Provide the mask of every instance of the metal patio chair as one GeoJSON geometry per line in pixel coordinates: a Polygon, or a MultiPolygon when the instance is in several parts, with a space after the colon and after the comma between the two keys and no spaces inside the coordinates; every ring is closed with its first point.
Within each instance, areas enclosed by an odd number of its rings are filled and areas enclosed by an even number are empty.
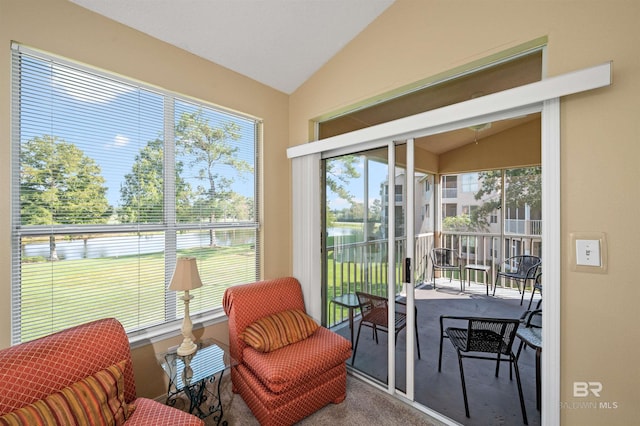
{"type": "Polygon", "coordinates": [[[531,255],[518,255],[506,259],[503,263],[498,266],[494,283],[494,290],[493,295],[495,296],[496,288],[500,281],[500,277],[513,280],[518,283],[518,290],[522,293],[520,305],[522,305],[527,281],[534,281],[536,277],[538,269],[541,264],[541,260],[539,257],[531,255]],[[520,283],[522,283],[522,289],[520,289],[520,283]]]}
{"type": "Polygon", "coordinates": [[[462,260],[455,250],[447,248],[433,248],[430,253],[432,265],[432,277],[434,290],[436,289],[435,278],[435,273],[436,269],[447,271],[451,271],[450,281],[452,280],[454,271],[458,271],[459,275],[458,276],[460,283],[461,291],[464,291],[464,285],[462,271],[462,260]]]}
{"type": "MultiPolygon", "coordinates": [[[[531,298],[527,309],[530,310],[536,290],[538,290],[541,296],[542,296],[542,273],[538,273],[536,276],[532,290],[531,298]]],[[[541,303],[541,299],[540,299],[537,304],[537,308],[539,308],[541,303]]]]}
{"type": "Polygon", "coordinates": [[[512,368],[515,372],[522,414],[524,425],[528,424],[519,370],[517,363],[517,358],[512,349],[520,321],[519,319],[490,318],[442,315],[440,319],[440,341],[438,371],[441,372],[442,362],[442,353],[443,341],[446,337],[451,341],[457,353],[462,386],[466,417],[470,418],[462,358],[468,358],[490,360],[496,362],[495,376],[498,378],[500,362],[505,361],[510,362],[510,379],[512,379],[512,368]],[[450,326],[445,328],[445,322],[450,323],[465,324],[465,327],[456,327],[450,326]]]}
{"type": "MultiPolygon", "coordinates": [[[[378,343],[377,331],[389,333],[388,320],[388,302],[386,298],[362,292],[356,292],[360,308],[362,318],[359,324],[356,341],[353,351],[352,360],[352,365],[354,364],[359,342],[361,327],[364,326],[372,328],[376,343],[378,343]]],[[[406,327],[406,312],[396,310],[395,316],[394,333],[395,339],[397,342],[397,337],[400,331],[406,327]]],[[[415,309],[415,329],[418,358],[421,359],[419,340],[417,325],[417,306],[415,309]]],[[[396,305],[406,306],[405,302],[395,301],[396,305]]]]}

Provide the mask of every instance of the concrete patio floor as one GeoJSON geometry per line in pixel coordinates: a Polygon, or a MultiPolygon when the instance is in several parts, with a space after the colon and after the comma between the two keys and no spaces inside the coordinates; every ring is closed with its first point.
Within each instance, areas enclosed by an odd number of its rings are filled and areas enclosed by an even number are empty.
{"type": "MultiPolygon", "coordinates": [[[[415,292],[421,359],[417,359],[417,351],[415,351],[415,398],[417,402],[463,425],[523,425],[515,377],[509,381],[509,362],[501,362],[499,378],[494,377],[495,363],[487,360],[463,359],[469,404],[470,418],[465,417],[463,397],[457,355],[451,343],[446,338],[443,343],[443,356],[442,371],[438,373],[438,357],[440,333],[439,322],[440,315],[460,315],[505,318],[519,318],[527,308],[531,295],[528,291],[520,307],[520,295],[516,289],[497,289],[496,296],[485,295],[485,285],[473,283],[462,292],[458,280],[438,279],[435,291],[430,282],[419,286],[415,292]]],[[[361,333],[354,368],[375,380],[387,383],[387,333],[379,333],[379,345],[375,343],[370,328],[364,327],[361,333]]],[[[540,426],[540,413],[536,408],[535,383],[535,351],[528,349],[522,351],[519,362],[520,372],[529,426],[540,426]]],[[[396,388],[405,390],[405,330],[398,335],[396,358],[396,388]]],[[[349,328],[345,323],[333,329],[349,340],[349,328]]],[[[356,313],[354,328],[354,345],[357,334],[359,318],[356,313]]],[[[534,308],[540,297],[537,293],[531,308],[534,308]]],[[[514,353],[520,341],[516,338],[514,353]]]]}

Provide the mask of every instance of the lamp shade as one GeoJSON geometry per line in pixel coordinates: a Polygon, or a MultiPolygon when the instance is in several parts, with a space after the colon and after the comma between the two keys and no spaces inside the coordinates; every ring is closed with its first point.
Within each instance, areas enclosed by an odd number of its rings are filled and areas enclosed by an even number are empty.
{"type": "Polygon", "coordinates": [[[201,287],[202,283],[198,271],[195,257],[183,257],[177,259],[176,267],[170,283],[169,289],[176,291],[186,291],[195,289],[201,287]]]}

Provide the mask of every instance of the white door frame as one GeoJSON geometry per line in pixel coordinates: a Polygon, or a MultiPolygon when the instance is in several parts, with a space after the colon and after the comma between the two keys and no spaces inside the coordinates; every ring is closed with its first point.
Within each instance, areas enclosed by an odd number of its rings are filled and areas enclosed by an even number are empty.
{"type": "MultiPolygon", "coordinates": [[[[536,112],[542,112],[542,183],[543,199],[542,218],[544,225],[542,233],[545,282],[554,284],[546,286],[542,305],[545,312],[543,319],[543,339],[546,348],[542,353],[542,425],[555,425],[560,423],[560,273],[561,269],[560,230],[560,97],[610,85],[612,63],[608,62],[599,65],[474,99],[314,142],[290,147],[287,151],[288,158],[292,158],[293,182],[293,273],[302,283],[307,309],[314,318],[320,319],[322,299],[321,295],[320,214],[321,208],[319,175],[321,156],[344,154],[384,146],[391,140],[403,140],[425,136],[536,112]]],[[[423,406],[412,401],[418,409],[423,406]]],[[[396,389],[387,389],[392,394],[396,389]]]]}

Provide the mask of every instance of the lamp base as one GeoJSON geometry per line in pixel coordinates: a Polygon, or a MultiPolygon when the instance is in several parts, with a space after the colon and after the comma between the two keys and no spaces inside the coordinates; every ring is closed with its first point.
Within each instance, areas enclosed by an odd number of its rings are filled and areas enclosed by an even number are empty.
{"type": "Polygon", "coordinates": [[[190,355],[196,352],[197,348],[197,346],[194,342],[189,339],[185,339],[182,343],[178,348],[176,353],[180,356],[185,356],[190,355]]]}

